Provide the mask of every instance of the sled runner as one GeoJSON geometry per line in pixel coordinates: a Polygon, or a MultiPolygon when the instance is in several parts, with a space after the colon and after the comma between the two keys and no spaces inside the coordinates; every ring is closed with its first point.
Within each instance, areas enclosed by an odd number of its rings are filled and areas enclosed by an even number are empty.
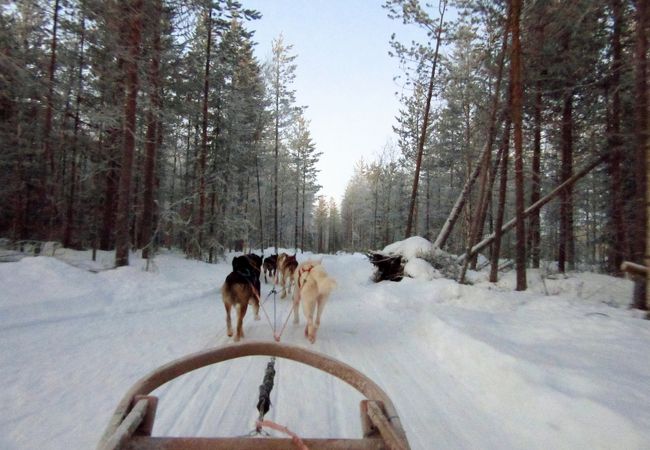
{"type": "Polygon", "coordinates": [[[120,401],[98,445],[99,450],[119,449],[140,450],[209,450],[231,449],[236,450],[275,450],[296,448],[297,440],[311,450],[372,450],[389,449],[409,450],[409,444],[392,402],[379,386],[351,366],[319,353],[295,346],[265,341],[252,341],[210,349],[189,355],[160,367],[138,381],[120,401]],[[213,364],[237,358],[255,355],[262,355],[293,360],[324,371],[348,383],[366,397],[360,404],[363,439],[299,439],[295,434],[293,440],[288,438],[214,437],[151,437],[158,398],[148,395],[162,385],[190,371],[213,364]]]}

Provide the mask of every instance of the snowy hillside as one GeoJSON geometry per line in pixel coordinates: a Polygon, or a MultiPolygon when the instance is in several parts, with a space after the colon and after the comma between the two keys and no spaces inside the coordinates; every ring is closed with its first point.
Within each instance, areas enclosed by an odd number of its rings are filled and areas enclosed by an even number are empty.
{"type": "MultiPolygon", "coordinates": [[[[324,255],[323,265],[339,282],[326,308],[316,344],[310,345],[303,335],[304,318],[298,327],[289,322],[281,340],[325,353],[355,367],[378,383],[393,400],[413,449],[595,449],[650,449],[650,322],[627,308],[632,290],[631,282],[595,274],[571,274],[567,279],[542,279],[540,272],[530,271],[528,292],[512,293],[513,275],[506,274],[497,287],[486,282],[482,274],[472,274],[473,286],[460,285],[447,279],[404,279],[401,283],[371,283],[372,266],[364,255],[324,255]]],[[[143,271],[144,262],[133,256],[130,267],[92,273],[88,268],[100,269],[111,264],[113,254],[100,254],[104,262],[91,263],[89,254],[59,249],[59,257],[27,257],[18,262],[0,264],[0,449],[94,449],[119,399],[136,380],[158,366],[192,352],[228,343],[219,287],[230,270],[229,260],[213,265],[187,260],[175,253],[156,256],[154,272],[143,271]]],[[[224,363],[190,373],[154,392],[160,399],[154,435],[243,436],[253,429],[258,390],[268,358],[254,357],[224,363]]],[[[360,437],[359,394],[346,384],[312,368],[279,359],[269,419],[289,427],[302,437],[360,437]]],[[[266,320],[254,321],[250,310],[244,325],[246,339],[272,339],[272,330],[266,320]]],[[[279,327],[289,311],[289,301],[277,299],[275,315],[279,327]]],[[[273,321],[273,296],[263,305],[273,321]]],[[[262,283],[262,298],[266,298],[272,286],[262,283]]]]}

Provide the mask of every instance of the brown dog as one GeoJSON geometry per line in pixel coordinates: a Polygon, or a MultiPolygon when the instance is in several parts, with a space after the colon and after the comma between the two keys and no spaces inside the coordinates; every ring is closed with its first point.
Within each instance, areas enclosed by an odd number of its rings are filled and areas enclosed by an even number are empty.
{"type": "Polygon", "coordinates": [[[315,343],[317,331],[320,325],[321,316],[328,298],[331,292],[336,286],[336,281],[329,276],[319,261],[314,261],[310,260],[300,264],[295,272],[295,287],[293,303],[294,315],[294,324],[299,323],[299,306],[302,305],[304,315],[307,321],[305,331],[305,335],[311,343],[315,343]],[[316,310],[316,318],[313,317],[316,310]]]}
{"type": "Polygon", "coordinates": [[[229,337],[233,336],[233,332],[231,320],[231,308],[234,307],[237,312],[237,330],[234,338],[235,342],[244,337],[243,328],[243,320],[247,310],[248,305],[252,303],[255,314],[255,320],[260,320],[259,311],[260,297],[255,287],[251,281],[239,272],[232,272],[227,277],[221,288],[222,298],[226,312],[227,333],[229,337]]]}
{"type": "Polygon", "coordinates": [[[275,276],[278,255],[274,254],[267,257],[263,261],[263,268],[265,283],[268,283],[267,274],[272,280],[275,276]]]}
{"type": "Polygon", "coordinates": [[[294,273],[298,265],[295,254],[293,255],[289,255],[285,253],[281,253],[278,257],[277,262],[277,267],[275,281],[277,284],[279,279],[282,287],[281,299],[285,299],[287,293],[291,293],[293,283],[294,273]],[[288,281],[288,287],[286,286],[288,281]]]}

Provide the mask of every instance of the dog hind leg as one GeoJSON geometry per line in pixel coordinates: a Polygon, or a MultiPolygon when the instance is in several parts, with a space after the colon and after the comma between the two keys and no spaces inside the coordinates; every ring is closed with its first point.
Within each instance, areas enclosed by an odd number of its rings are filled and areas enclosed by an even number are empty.
{"type": "Polygon", "coordinates": [[[243,326],[243,319],[246,313],[247,307],[247,303],[237,303],[236,308],[238,313],[237,322],[237,332],[235,336],[235,342],[237,342],[244,337],[243,326]]]}
{"type": "Polygon", "coordinates": [[[281,279],[282,290],[281,297],[279,298],[283,299],[286,298],[287,294],[286,285],[286,277],[284,274],[284,272],[282,272],[281,275],[282,281],[281,279]]]}
{"type": "Polygon", "coordinates": [[[226,311],[226,315],[227,335],[232,338],[233,332],[231,318],[231,303],[224,300],[224,306],[226,311]]]}
{"type": "Polygon", "coordinates": [[[317,307],[315,323],[313,330],[313,334],[310,338],[313,344],[316,339],[316,335],[318,330],[320,326],[320,321],[321,317],[327,298],[319,295],[317,302],[317,307]]]}
{"type": "Polygon", "coordinates": [[[301,300],[299,288],[294,290],[293,301],[293,311],[294,321],[293,319],[294,324],[298,324],[299,322],[299,312],[300,300],[300,298],[301,300]]]}
{"type": "Polygon", "coordinates": [[[288,276],[287,285],[288,285],[286,291],[289,294],[291,294],[291,291],[293,278],[291,275],[289,278],[288,276]]]}
{"type": "Polygon", "coordinates": [[[261,319],[259,314],[260,304],[260,300],[258,296],[254,295],[249,299],[249,304],[253,305],[254,319],[257,321],[261,319]]]}
{"type": "Polygon", "coordinates": [[[307,320],[307,324],[305,328],[305,336],[309,338],[310,342],[314,342],[313,338],[312,340],[314,325],[314,318],[313,320],[315,305],[315,301],[310,301],[303,304],[303,312],[307,320]]]}

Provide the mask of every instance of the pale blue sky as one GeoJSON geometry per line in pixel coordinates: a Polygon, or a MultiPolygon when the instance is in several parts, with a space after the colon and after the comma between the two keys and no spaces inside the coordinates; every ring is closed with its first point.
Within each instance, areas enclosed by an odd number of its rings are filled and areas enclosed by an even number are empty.
{"type": "Polygon", "coordinates": [[[392,78],[399,73],[398,61],[388,55],[390,35],[395,31],[399,36],[405,33],[402,23],[389,19],[379,0],[242,0],[243,6],[261,11],[262,18],[249,24],[249,28],[256,30],[254,39],[257,43],[256,54],[262,63],[269,58],[272,40],[282,33],[287,44],[292,44],[297,66],[295,85],[297,104],[309,106],[305,114],[311,122],[310,129],[317,149],[323,153],[320,163],[319,183],[324,187],[319,194],[334,197],[339,205],[356,162],[363,156],[365,160],[372,160],[382,149],[392,134],[392,124],[400,106],[394,93],[399,87],[392,78]]]}

